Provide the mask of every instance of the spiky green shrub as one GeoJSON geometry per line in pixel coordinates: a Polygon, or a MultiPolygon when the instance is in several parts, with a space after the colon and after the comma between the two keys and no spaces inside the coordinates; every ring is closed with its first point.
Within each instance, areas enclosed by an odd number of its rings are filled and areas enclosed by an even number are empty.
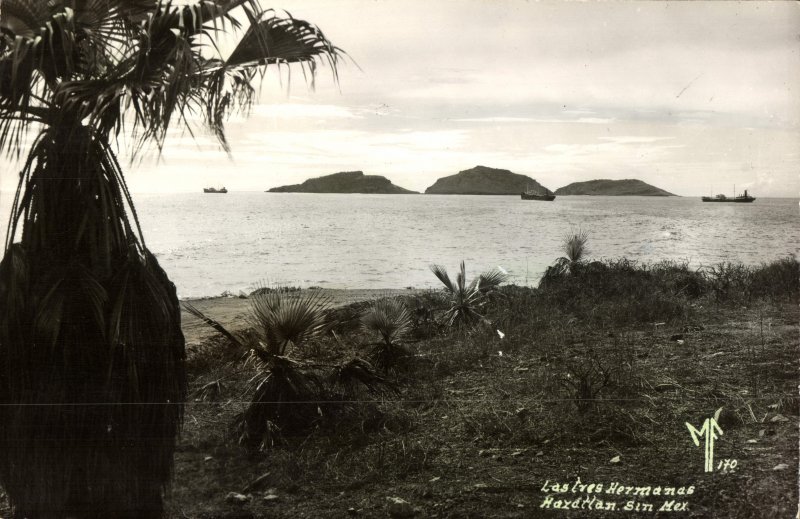
{"type": "Polygon", "coordinates": [[[589,254],[588,243],[588,232],[579,229],[577,232],[566,234],[563,240],[562,249],[564,256],[558,259],[556,263],[557,268],[566,273],[571,273],[582,263],[589,254]]]}
{"type": "Polygon", "coordinates": [[[250,322],[261,339],[257,348],[263,350],[267,355],[283,356],[289,353],[291,348],[299,348],[323,336],[333,324],[327,320],[327,312],[331,305],[331,300],[318,291],[307,291],[298,295],[290,295],[280,292],[260,293],[250,298],[251,311],[250,322]]]}
{"type": "Polygon", "coordinates": [[[372,303],[367,311],[363,313],[360,319],[363,330],[371,335],[377,335],[381,340],[374,345],[371,355],[374,365],[384,371],[390,369],[402,358],[408,355],[408,351],[402,346],[402,342],[408,337],[413,328],[413,320],[411,314],[405,305],[399,299],[382,299],[372,303]]]}
{"type": "Polygon", "coordinates": [[[247,385],[250,401],[245,410],[238,415],[234,424],[240,443],[251,449],[266,449],[280,439],[316,426],[327,427],[360,413],[379,414],[376,406],[364,401],[364,395],[381,396],[395,392],[395,387],[377,373],[370,363],[358,357],[332,364],[320,362],[308,356],[312,346],[330,333],[339,341],[332,329],[338,324],[330,318],[330,299],[317,291],[299,293],[276,290],[271,291],[257,291],[251,298],[250,330],[245,333],[232,334],[216,321],[189,304],[183,303],[187,310],[222,334],[237,350],[246,352],[245,363],[255,371],[247,385]]]}
{"type": "Polygon", "coordinates": [[[169,127],[201,118],[227,150],[223,121],[232,110],[247,109],[255,98],[254,73],[267,64],[305,63],[312,77],[319,59],[335,67],[339,53],[317,29],[304,21],[279,17],[251,0],[172,2],[149,0],[3,0],[0,4],[0,151],[17,155],[29,145],[12,211],[4,257],[0,265],[0,479],[16,516],[29,518],[102,517],[148,519],[162,516],[164,492],[170,478],[172,457],[185,399],[184,348],[176,290],[145,246],[114,150],[115,139],[130,130],[135,153],[151,142],[161,149],[169,127]],[[239,25],[244,18],[251,24],[228,56],[219,55],[214,40],[239,25]],[[235,7],[245,11],[239,17],[230,11],[235,7]],[[31,144],[25,139],[32,131],[36,135],[31,144]]]}
{"type": "Polygon", "coordinates": [[[507,281],[508,275],[498,270],[488,271],[475,278],[468,285],[466,281],[465,265],[462,260],[455,281],[451,279],[445,267],[436,264],[429,266],[432,272],[442,282],[449,297],[449,308],[444,312],[443,320],[447,326],[472,326],[478,322],[487,321],[479,310],[486,301],[488,296],[493,293],[503,282],[507,281]]]}
{"type": "Polygon", "coordinates": [[[326,398],[324,382],[313,369],[308,369],[305,363],[292,358],[293,350],[305,347],[322,337],[330,328],[331,324],[325,316],[331,301],[317,291],[308,291],[297,296],[279,292],[261,292],[251,297],[251,314],[250,321],[257,335],[257,342],[251,345],[248,361],[255,367],[257,374],[251,379],[250,388],[252,395],[250,404],[237,420],[241,434],[240,441],[251,447],[259,445],[268,446],[275,432],[296,430],[310,425],[320,418],[319,402],[326,398]]]}
{"type": "Polygon", "coordinates": [[[589,254],[588,243],[588,232],[579,229],[577,232],[571,233],[565,236],[562,248],[565,255],[563,259],[567,260],[572,265],[579,263],[584,260],[585,256],[589,254]]]}

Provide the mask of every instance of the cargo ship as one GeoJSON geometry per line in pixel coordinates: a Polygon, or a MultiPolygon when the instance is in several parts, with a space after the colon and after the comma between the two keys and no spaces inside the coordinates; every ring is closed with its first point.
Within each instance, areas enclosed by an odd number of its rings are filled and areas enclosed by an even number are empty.
{"type": "Polygon", "coordinates": [[[749,195],[746,189],[743,194],[735,195],[735,187],[734,189],[734,197],[730,198],[723,194],[719,194],[713,197],[709,196],[703,196],[702,199],[703,202],[722,202],[745,203],[749,203],[753,202],[756,198],[749,195]]]}

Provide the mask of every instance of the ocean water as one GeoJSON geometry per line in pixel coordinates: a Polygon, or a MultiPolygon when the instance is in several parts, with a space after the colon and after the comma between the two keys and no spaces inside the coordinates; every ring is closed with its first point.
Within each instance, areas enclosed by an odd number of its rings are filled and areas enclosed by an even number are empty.
{"type": "MultiPolygon", "coordinates": [[[[252,192],[234,192],[227,194],[134,194],[134,199],[147,243],[176,285],[181,298],[219,295],[224,292],[248,292],[260,285],[320,286],[330,288],[376,288],[435,287],[439,283],[428,268],[431,263],[443,264],[453,274],[464,259],[468,278],[492,267],[503,267],[517,284],[534,284],[560,255],[563,238],[569,232],[581,229],[589,232],[589,259],[625,257],[642,261],[685,260],[697,268],[726,260],[756,264],[799,251],[798,200],[760,198],[751,204],[709,204],[689,197],[559,197],[553,202],[523,201],[517,196],[492,196],[291,194],[252,192]]],[[[6,193],[0,199],[4,235],[11,200],[6,193]]]]}

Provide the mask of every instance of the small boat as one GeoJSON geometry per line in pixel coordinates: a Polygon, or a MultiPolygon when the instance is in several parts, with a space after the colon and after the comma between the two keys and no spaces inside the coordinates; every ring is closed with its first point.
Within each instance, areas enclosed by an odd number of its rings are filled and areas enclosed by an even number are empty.
{"type": "MultiPolygon", "coordinates": [[[[735,195],[734,197],[730,198],[723,194],[719,194],[713,197],[707,196],[702,196],[702,202],[722,202],[745,203],[750,203],[757,199],[749,195],[746,189],[743,194],[739,195],[735,195]]],[[[735,187],[734,189],[734,195],[735,193],[735,187]]]]}
{"type": "Polygon", "coordinates": [[[204,188],[203,192],[206,193],[219,193],[224,194],[228,192],[225,186],[220,189],[218,189],[211,187],[208,188],[204,188]]]}
{"type": "Polygon", "coordinates": [[[526,200],[552,201],[557,197],[547,190],[537,190],[525,189],[527,190],[521,193],[521,199],[526,200]]]}

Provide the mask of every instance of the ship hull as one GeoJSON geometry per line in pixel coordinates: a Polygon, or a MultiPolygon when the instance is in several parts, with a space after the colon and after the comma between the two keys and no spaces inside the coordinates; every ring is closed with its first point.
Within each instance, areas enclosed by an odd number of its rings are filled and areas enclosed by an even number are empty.
{"type": "Polygon", "coordinates": [[[550,201],[552,201],[557,197],[554,195],[537,195],[531,194],[521,193],[521,199],[526,200],[550,201]]]}
{"type": "Polygon", "coordinates": [[[753,197],[744,198],[726,199],[719,199],[707,197],[702,197],[702,202],[727,203],[752,203],[756,199],[753,197]]]}

